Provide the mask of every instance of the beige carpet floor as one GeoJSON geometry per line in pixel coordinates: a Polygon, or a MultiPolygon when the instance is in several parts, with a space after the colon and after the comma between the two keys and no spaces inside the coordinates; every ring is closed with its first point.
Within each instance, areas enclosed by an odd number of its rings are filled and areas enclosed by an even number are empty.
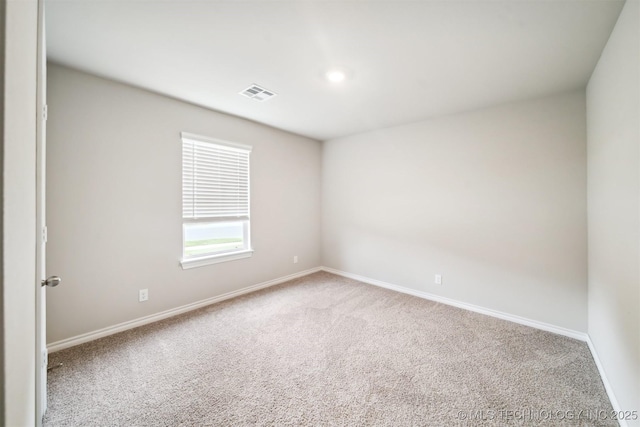
{"type": "Polygon", "coordinates": [[[64,364],[49,373],[49,409],[45,419],[45,426],[205,426],[286,425],[361,426],[569,425],[574,426],[617,425],[601,413],[612,409],[586,343],[543,331],[364,284],[327,273],[319,273],[49,355],[51,364],[64,364]]]}

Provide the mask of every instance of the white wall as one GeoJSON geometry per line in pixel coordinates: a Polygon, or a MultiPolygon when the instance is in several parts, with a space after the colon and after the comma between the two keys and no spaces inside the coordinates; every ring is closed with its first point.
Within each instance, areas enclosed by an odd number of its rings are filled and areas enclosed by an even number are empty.
{"type": "Polygon", "coordinates": [[[390,128],[325,142],[323,147],[322,252],[324,265],[340,270],[579,331],[586,331],[587,321],[586,302],[586,133],[584,95],[582,91],[531,101],[517,103],[390,128]],[[443,286],[433,284],[435,273],[443,274],[443,286]]]}
{"type": "MultiPolygon", "coordinates": [[[[5,376],[5,361],[4,325],[5,321],[4,316],[4,283],[5,279],[4,274],[4,221],[3,217],[4,205],[4,154],[5,139],[4,126],[5,115],[3,112],[0,117],[0,201],[2,208],[0,211],[0,237],[0,256],[3,260],[0,263],[0,424],[5,423],[5,396],[4,392],[5,376]]],[[[0,104],[5,112],[5,91],[4,87],[5,65],[5,34],[6,30],[5,21],[5,10],[6,2],[0,2],[0,77],[0,104]]]]}
{"type": "Polygon", "coordinates": [[[2,211],[3,267],[2,272],[4,348],[3,357],[4,415],[0,421],[0,425],[13,426],[27,426],[35,424],[35,291],[36,287],[35,264],[35,196],[36,102],[37,30],[37,1],[5,1],[4,55],[4,97],[2,109],[4,126],[2,138],[2,211]]]}
{"type": "MultiPolygon", "coordinates": [[[[53,342],[190,303],[304,270],[320,266],[319,235],[321,143],[306,138],[55,65],[50,65],[48,81],[48,219],[49,235],[47,272],[63,277],[63,284],[48,294],[48,343],[53,342]],[[253,257],[183,271],[179,265],[182,245],[181,192],[181,130],[251,145],[251,205],[253,257]],[[144,303],[138,303],[138,289],[149,288],[150,300],[144,303]],[[299,255],[299,264],[292,264],[293,255],[299,255]]],[[[252,108],[269,108],[269,104],[256,104],[252,108]]]]}
{"type": "Polygon", "coordinates": [[[626,3],[587,87],[588,163],[588,233],[589,239],[588,308],[589,312],[588,331],[619,404],[621,410],[640,410],[640,164],[640,10],[638,1],[630,0],[626,3]]]}

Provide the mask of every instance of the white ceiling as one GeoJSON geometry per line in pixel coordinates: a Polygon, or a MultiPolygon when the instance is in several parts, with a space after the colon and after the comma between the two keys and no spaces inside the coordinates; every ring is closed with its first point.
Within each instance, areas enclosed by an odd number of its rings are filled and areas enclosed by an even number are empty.
{"type": "Polygon", "coordinates": [[[310,137],[323,140],[456,112],[583,87],[587,82],[624,3],[618,0],[477,0],[401,1],[251,1],[47,0],[46,18],[49,56],[52,61],[310,137]],[[279,94],[265,103],[237,95],[253,82],[279,94]],[[350,74],[342,84],[331,84],[324,79],[325,70],[339,65],[350,74]]]}

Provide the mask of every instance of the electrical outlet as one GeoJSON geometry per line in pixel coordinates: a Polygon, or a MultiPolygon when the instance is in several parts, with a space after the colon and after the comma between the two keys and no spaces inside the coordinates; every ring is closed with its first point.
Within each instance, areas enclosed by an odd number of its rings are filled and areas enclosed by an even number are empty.
{"type": "Polygon", "coordinates": [[[298,263],[298,257],[297,255],[293,257],[293,262],[294,264],[298,263]]]}
{"type": "Polygon", "coordinates": [[[148,289],[143,289],[139,290],[139,302],[143,302],[148,300],[149,298],[149,293],[148,289]]]}
{"type": "Polygon", "coordinates": [[[434,283],[440,285],[442,285],[442,275],[438,274],[435,275],[434,283]]]}

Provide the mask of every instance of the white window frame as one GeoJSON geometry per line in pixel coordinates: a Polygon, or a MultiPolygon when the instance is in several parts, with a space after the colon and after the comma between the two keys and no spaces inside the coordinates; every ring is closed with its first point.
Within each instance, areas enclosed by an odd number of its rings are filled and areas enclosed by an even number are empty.
{"type": "MultiPolygon", "coordinates": [[[[190,141],[209,143],[221,147],[225,147],[248,152],[249,156],[249,162],[247,166],[248,182],[247,192],[248,204],[248,211],[246,216],[238,217],[185,217],[183,209],[182,228],[182,256],[180,263],[183,269],[186,269],[251,257],[253,253],[251,244],[250,221],[250,202],[251,198],[250,185],[250,155],[252,148],[251,146],[208,137],[185,132],[181,132],[181,145],[184,147],[185,140],[190,141]],[[227,222],[242,222],[243,226],[244,246],[242,249],[234,249],[227,251],[207,254],[202,256],[189,256],[185,255],[185,228],[187,224],[202,223],[224,223],[227,222]]],[[[183,180],[184,182],[184,169],[182,169],[183,180]]]]}

